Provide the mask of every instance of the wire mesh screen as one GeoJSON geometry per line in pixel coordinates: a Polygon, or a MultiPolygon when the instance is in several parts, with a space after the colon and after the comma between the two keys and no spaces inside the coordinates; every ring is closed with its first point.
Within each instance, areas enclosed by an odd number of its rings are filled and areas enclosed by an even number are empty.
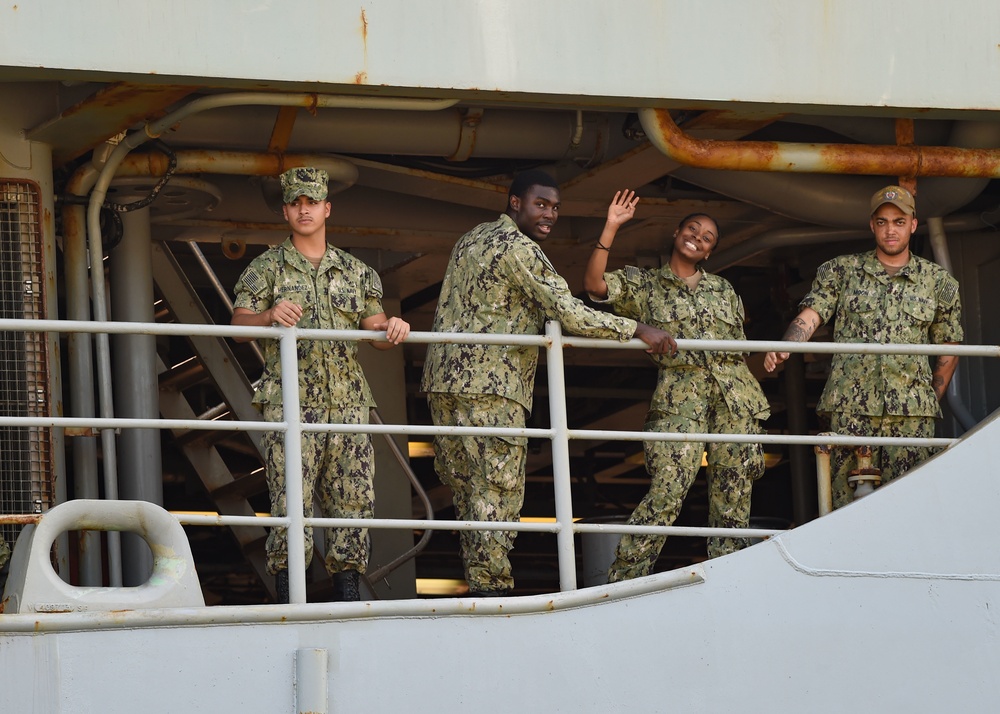
{"type": "MultiPolygon", "coordinates": [[[[33,183],[0,180],[0,318],[45,319],[44,272],[38,187],[33,183]]],[[[36,513],[52,505],[53,483],[51,429],[42,427],[0,427],[0,513],[36,513]]],[[[45,333],[0,331],[0,414],[11,416],[45,416],[50,415],[46,339],[45,333]]],[[[22,526],[5,525],[0,531],[11,545],[22,526]]]]}

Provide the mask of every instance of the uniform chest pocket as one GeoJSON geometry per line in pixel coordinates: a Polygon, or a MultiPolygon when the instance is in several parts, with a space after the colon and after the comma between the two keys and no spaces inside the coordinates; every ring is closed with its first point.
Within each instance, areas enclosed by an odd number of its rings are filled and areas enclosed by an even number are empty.
{"type": "Polygon", "coordinates": [[[935,303],[927,298],[904,294],[902,300],[902,310],[910,320],[919,323],[929,323],[933,321],[936,309],[935,303]]]}
{"type": "Polygon", "coordinates": [[[727,302],[722,302],[713,308],[713,314],[716,320],[723,323],[730,328],[740,326],[741,322],[740,318],[733,309],[731,304],[727,302]]]}
{"type": "Polygon", "coordinates": [[[851,313],[855,313],[861,316],[866,320],[870,318],[872,313],[881,310],[882,301],[879,296],[865,293],[861,293],[848,296],[844,303],[847,310],[851,313]]]}
{"type": "Polygon", "coordinates": [[[651,316],[651,324],[654,326],[665,326],[674,323],[686,323],[691,319],[692,313],[692,308],[690,304],[681,302],[675,303],[661,302],[651,306],[650,312],[651,316]]]}
{"type": "Polygon", "coordinates": [[[338,291],[331,291],[329,294],[331,308],[338,311],[349,314],[355,314],[359,313],[363,305],[362,296],[357,293],[338,291]]]}

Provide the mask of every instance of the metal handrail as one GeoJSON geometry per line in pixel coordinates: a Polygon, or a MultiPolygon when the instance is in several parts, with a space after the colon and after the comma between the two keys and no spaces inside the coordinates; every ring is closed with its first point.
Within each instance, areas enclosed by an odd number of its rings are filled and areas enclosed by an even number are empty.
{"type": "MultiPolygon", "coordinates": [[[[383,436],[387,446],[409,481],[424,507],[426,520],[434,520],[434,510],[427,493],[412,469],[407,458],[401,451],[393,438],[393,434],[386,432],[383,436]]],[[[409,560],[414,558],[425,549],[432,534],[431,530],[425,529],[417,543],[382,567],[364,575],[369,585],[385,577],[409,560]]],[[[234,305],[221,281],[197,244],[191,241],[189,248],[230,315],[234,314],[234,305]]],[[[249,344],[260,365],[266,364],[263,352],[256,340],[249,344]]],[[[370,411],[370,417],[377,425],[385,424],[377,408],[373,407],[370,411]]],[[[220,413],[224,405],[219,405],[206,413],[198,416],[203,419],[210,413],[220,413]]],[[[257,387],[259,381],[252,386],[257,387]]]]}
{"type": "MultiPolygon", "coordinates": [[[[288,527],[290,592],[292,603],[305,603],[304,526],[407,529],[442,530],[506,530],[556,533],[562,591],[576,589],[573,534],[599,532],[674,535],[739,535],[758,538],[776,534],[781,530],[573,523],[571,511],[568,442],[572,439],[609,439],[639,441],[688,441],[830,445],[871,445],[948,446],[958,439],[740,434],[672,434],[603,430],[572,430],[567,428],[561,353],[562,347],[648,349],[644,342],[634,339],[626,343],[575,337],[563,337],[558,323],[549,322],[545,335],[520,335],[413,332],[407,340],[416,343],[449,342],[459,343],[537,345],[548,349],[551,428],[444,427],[377,423],[366,425],[328,424],[303,424],[299,419],[298,388],[283,389],[285,422],[254,422],[113,418],[22,417],[0,416],[0,427],[5,425],[99,428],[172,428],[244,431],[280,431],[286,435],[286,474],[301,472],[301,433],[317,432],[443,435],[483,435],[524,436],[550,439],[553,445],[553,466],[556,495],[556,523],[547,524],[514,522],[443,521],[407,519],[337,519],[306,517],[302,509],[301,480],[286,478],[288,517],[174,515],[182,523],[193,525],[246,525],[288,527]]],[[[283,385],[298,385],[297,339],[384,341],[385,334],[366,331],[332,331],[294,328],[45,320],[0,319],[0,330],[118,334],[204,335],[279,339],[283,385]]],[[[903,345],[737,341],[677,340],[678,348],[734,352],[769,351],[826,353],[916,354],[1000,357],[1000,345],[903,345]]]]}

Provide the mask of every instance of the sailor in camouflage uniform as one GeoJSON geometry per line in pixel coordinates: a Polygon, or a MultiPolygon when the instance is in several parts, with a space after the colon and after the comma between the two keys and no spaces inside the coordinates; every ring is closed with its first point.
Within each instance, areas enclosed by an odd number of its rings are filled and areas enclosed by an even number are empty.
{"type": "MultiPolygon", "coordinates": [[[[584,287],[596,302],[609,304],[616,313],[662,327],[680,339],[744,340],[744,311],[742,301],[727,281],[698,268],[719,241],[717,222],[703,213],[684,217],[673,234],[673,246],[669,264],[655,271],[632,267],[606,273],[608,258],[618,227],[632,218],[638,199],[632,191],[619,192],[610,206],[606,225],[587,266],[584,287]]],[[[652,355],[658,368],[658,379],[644,428],[645,432],[758,434],[770,411],[765,396],[740,352],[682,351],[675,355],[652,355]]],[[[648,442],[644,443],[647,470],[651,477],[650,489],[627,522],[632,525],[671,525],[678,516],[684,499],[701,468],[703,452],[708,451],[709,526],[732,528],[748,527],[753,481],[764,473],[763,451],[759,443],[648,442]]],[[[650,574],[667,537],[663,536],[622,535],[608,574],[610,583],[650,574]]],[[[708,539],[708,557],[724,555],[749,545],[746,538],[712,537],[708,539]]]]}
{"type": "MultiPolygon", "coordinates": [[[[325,222],[332,209],[327,197],[328,172],[314,168],[296,168],[281,175],[285,217],[292,231],[290,238],[254,259],[239,278],[232,324],[247,326],[275,325],[313,329],[386,331],[388,341],[370,343],[378,349],[388,349],[406,339],[410,325],[395,316],[388,320],[381,306],[382,288],[378,274],[359,259],[326,243],[325,222]]],[[[374,458],[370,435],[309,432],[302,436],[302,477],[305,514],[312,514],[314,491],[318,497],[322,517],[373,518],[374,458]]],[[[300,415],[304,423],[366,424],[374,399],[356,356],[359,343],[352,341],[302,340],[298,342],[300,415]]],[[[359,577],[367,568],[369,545],[367,529],[329,529],[325,565],[333,578],[336,599],[359,600],[359,577]]],[[[265,360],[264,373],[253,400],[267,421],[282,421],[279,342],[268,339],[263,345],[265,360]]],[[[285,515],[284,434],[268,431],[262,439],[267,465],[267,478],[273,515],[285,515]]],[[[287,534],[284,528],[271,528],[266,545],[268,571],[276,575],[280,602],[287,602],[287,534]]],[[[306,528],[305,559],[309,564],[313,549],[311,528],[306,528]]]]}
{"type": "MultiPolygon", "coordinates": [[[[909,239],[917,225],[914,198],[904,187],[887,186],[872,196],[870,225],[877,243],[874,252],[838,257],[821,265],[811,289],[800,304],[801,311],[784,334],[784,340],[807,341],[821,324],[835,319],[834,340],[838,342],[921,344],[956,344],[963,339],[958,282],[939,265],[909,253],[909,239]]],[[[939,404],[957,365],[957,356],[936,357],[933,370],[926,356],[912,355],[833,355],[831,372],[817,408],[820,413],[829,413],[833,432],[843,435],[928,438],[934,436],[934,419],[942,415],[939,404]]],[[[873,466],[881,469],[882,484],[897,478],[932,454],[931,449],[919,447],[873,447],[873,466]]],[[[839,508],[854,499],[847,475],[858,468],[854,447],[835,448],[831,454],[833,506],[839,508]]],[[[789,353],[767,353],[764,367],[771,372],[789,353]]]]}
{"type": "MultiPolygon", "coordinates": [[[[530,171],[517,176],[509,190],[507,211],[495,221],[481,224],[459,239],[452,252],[443,283],[433,327],[438,332],[541,334],[546,320],[558,320],[568,333],[626,341],[635,336],[646,342],[655,353],[677,349],[669,334],[632,320],[592,310],[574,297],[535,241],[545,239],[556,222],[560,200],[557,183],[542,171],[530,171]]],[[[538,356],[536,346],[436,344],[429,347],[420,388],[426,393],[435,425],[523,428],[532,404],[532,391],[538,356]]],[[[460,520],[517,521],[523,504],[526,437],[441,437],[435,438],[435,468],[442,482],[451,487],[457,516],[460,520]]],[[[471,595],[496,596],[507,594],[514,586],[509,556],[516,533],[497,531],[463,531],[460,537],[463,562],[471,595]]]]}

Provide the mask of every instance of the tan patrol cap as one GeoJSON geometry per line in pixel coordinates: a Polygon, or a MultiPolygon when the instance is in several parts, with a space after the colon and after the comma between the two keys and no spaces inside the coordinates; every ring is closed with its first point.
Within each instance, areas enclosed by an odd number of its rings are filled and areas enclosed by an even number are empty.
{"type": "Polygon", "coordinates": [[[915,203],[914,198],[908,190],[900,186],[895,185],[891,185],[883,188],[874,194],[871,200],[871,214],[874,214],[877,209],[882,205],[886,203],[892,204],[911,217],[915,216],[915,203]]]}

